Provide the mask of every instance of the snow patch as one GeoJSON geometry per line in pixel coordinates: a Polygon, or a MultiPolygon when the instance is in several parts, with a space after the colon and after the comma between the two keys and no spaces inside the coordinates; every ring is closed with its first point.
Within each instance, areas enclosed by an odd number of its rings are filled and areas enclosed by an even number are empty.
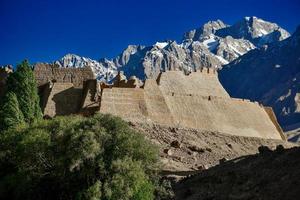
{"type": "Polygon", "coordinates": [[[152,54],[159,57],[163,57],[163,53],[162,55],[161,51],[157,50],[155,50],[151,52],[152,54]]]}
{"type": "Polygon", "coordinates": [[[228,64],[229,62],[222,57],[217,55],[216,54],[216,58],[224,65],[228,64]]]}
{"type": "Polygon", "coordinates": [[[243,53],[238,50],[233,46],[230,44],[228,44],[228,47],[232,49],[233,51],[239,55],[243,55],[245,53],[243,53]]]}
{"type": "Polygon", "coordinates": [[[216,41],[214,37],[210,37],[209,39],[203,41],[203,44],[211,51],[215,50],[219,43],[220,42],[216,41]]]}
{"type": "Polygon", "coordinates": [[[169,43],[165,42],[156,42],[155,45],[156,46],[161,49],[165,48],[169,43]]]}

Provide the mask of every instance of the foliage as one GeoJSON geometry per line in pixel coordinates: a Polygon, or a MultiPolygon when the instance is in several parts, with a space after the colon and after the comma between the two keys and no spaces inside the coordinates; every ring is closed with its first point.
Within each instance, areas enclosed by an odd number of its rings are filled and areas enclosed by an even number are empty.
{"type": "Polygon", "coordinates": [[[51,120],[40,120],[27,127],[23,127],[14,130],[10,129],[0,134],[0,199],[101,199],[105,200],[124,199],[154,199],[154,193],[161,189],[158,184],[158,152],[156,148],[144,139],[142,135],[133,131],[122,119],[106,115],[96,115],[87,119],[79,116],[58,117],[51,120]]]}
{"type": "Polygon", "coordinates": [[[42,118],[42,114],[41,109],[39,105],[39,97],[37,91],[37,86],[33,71],[29,64],[27,60],[26,60],[17,66],[17,70],[13,73],[8,76],[7,83],[7,90],[8,92],[12,92],[16,94],[19,105],[19,107],[22,112],[24,116],[25,122],[30,123],[31,123],[36,120],[42,118]]]}
{"type": "Polygon", "coordinates": [[[20,109],[19,106],[18,100],[16,94],[12,92],[7,92],[4,97],[4,100],[0,112],[0,130],[2,129],[9,128],[13,128],[21,125],[25,123],[23,114],[20,109]]]}

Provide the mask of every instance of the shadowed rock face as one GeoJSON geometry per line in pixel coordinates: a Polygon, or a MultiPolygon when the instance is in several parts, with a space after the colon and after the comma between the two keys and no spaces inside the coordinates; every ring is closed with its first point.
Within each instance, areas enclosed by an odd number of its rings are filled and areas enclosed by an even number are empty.
{"type": "Polygon", "coordinates": [[[276,44],[275,44],[258,49],[252,51],[226,66],[219,72],[219,77],[222,84],[231,96],[239,98],[245,98],[261,102],[265,105],[272,106],[281,125],[287,130],[291,129],[293,125],[299,123],[300,119],[300,54],[300,28],[298,28],[296,32],[289,38],[276,44]]]}
{"type": "Polygon", "coordinates": [[[180,182],[174,189],[176,199],[194,200],[199,199],[213,199],[217,200],[226,199],[243,199],[264,200],[285,199],[289,200],[298,199],[300,194],[299,186],[300,182],[300,161],[299,157],[300,153],[300,148],[296,147],[291,149],[284,149],[280,147],[275,151],[271,151],[266,148],[261,148],[261,153],[256,155],[246,156],[229,161],[212,168],[211,168],[180,182]]]}

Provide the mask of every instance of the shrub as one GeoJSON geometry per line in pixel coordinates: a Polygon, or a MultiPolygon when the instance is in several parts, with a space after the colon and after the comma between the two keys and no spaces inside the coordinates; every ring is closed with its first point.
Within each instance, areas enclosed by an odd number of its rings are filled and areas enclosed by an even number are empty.
{"type": "Polygon", "coordinates": [[[1,133],[0,138],[0,199],[112,199],[153,199],[155,191],[159,189],[157,174],[159,169],[157,149],[143,138],[141,134],[137,133],[128,127],[127,123],[116,117],[109,115],[97,115],[90,118],[85,118],[77,116],[61,117],[54,118],[53,120],[41,120],[27,127],[20,128],[15,130],[11,129],[1,133]]]}

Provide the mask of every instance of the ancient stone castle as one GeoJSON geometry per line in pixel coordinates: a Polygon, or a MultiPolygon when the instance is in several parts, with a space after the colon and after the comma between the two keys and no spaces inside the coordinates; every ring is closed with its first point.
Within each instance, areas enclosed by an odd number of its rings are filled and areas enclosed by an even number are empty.
{"type": "Polygon", "coordinates": [[[41,102],[45,117],[53,117],[57,115],[65,115],[79,113],[86,115],[92,114],[96,112],[109,113],[119,116],[126,120],[130,121],[162,124],[172,126],[185,127],[224,133],[241,136],[246,136],[277,139],[285,139],[282,131],[271,108],[264,107],[256,102],[251,102],[247,100],[231,98],[219,82],[217,72],[211,69],[207,68],[186,75],[179,71],[169,71],[161,73],[157,79],[148,79],[143,82],[134,77],[130,77],[129,81],[121,72],[116,77],[113,84],[107,84],[96,82],[92,69],[88,67],[84,68],[59,68],[53,65],[47,64],[39,64],[35,66],[35,75],[37,80],[42,101],[41,102]]]}

